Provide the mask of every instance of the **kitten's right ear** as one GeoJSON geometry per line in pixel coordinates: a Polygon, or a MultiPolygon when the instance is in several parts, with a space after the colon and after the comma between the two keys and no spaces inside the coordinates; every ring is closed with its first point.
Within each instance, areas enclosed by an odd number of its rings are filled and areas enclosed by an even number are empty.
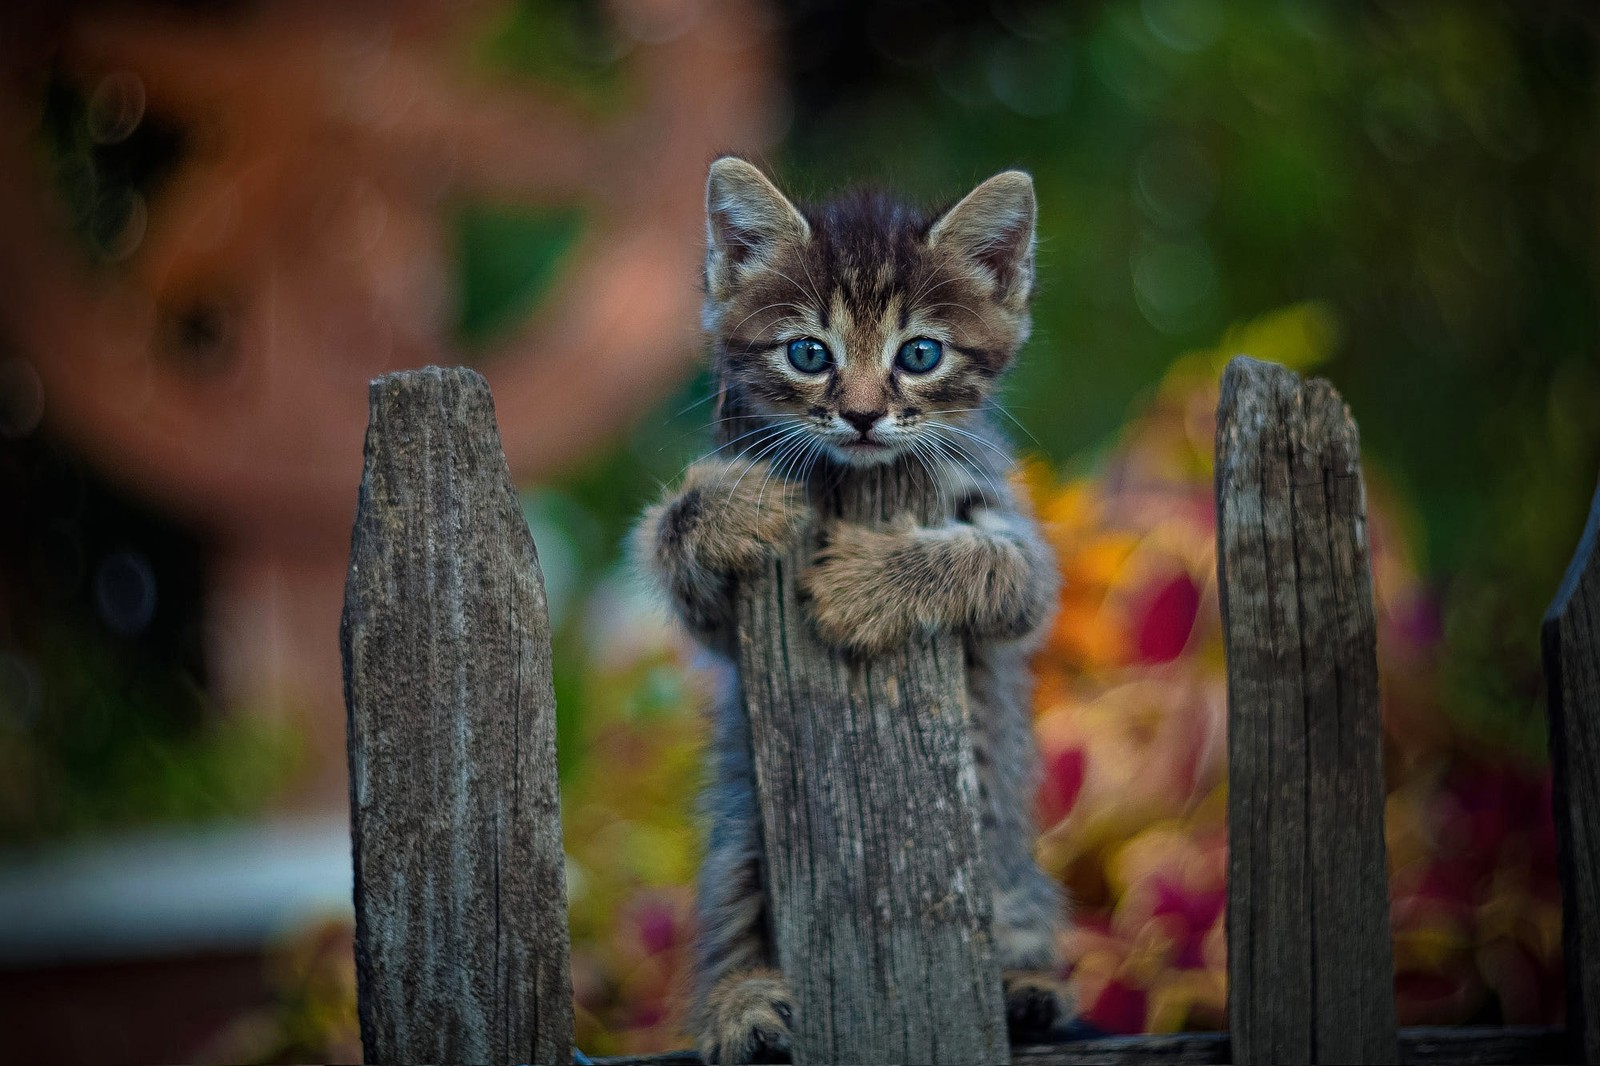
{"type": "Polygon", "coordinates": [[[755,165],[735,156],[723,156],[712,163],[708,175],[706,199],[707,223],[707,284],[712,296],[721,295],[746,267],[770,262],[776,250],[785,243],[803,243],[811,237],[810,226],[800,212],[755,165]]]}
{"type": "Polygon", "coordinates": [[[984,181],[934,223],[927,238],[930,248],[945,248],[974,265],[993,284],[996,300],[1019,310],[1026,306],[1033,285],[1036,203],[1032,179],[1026,172],[1010,169],[984,181]]]}

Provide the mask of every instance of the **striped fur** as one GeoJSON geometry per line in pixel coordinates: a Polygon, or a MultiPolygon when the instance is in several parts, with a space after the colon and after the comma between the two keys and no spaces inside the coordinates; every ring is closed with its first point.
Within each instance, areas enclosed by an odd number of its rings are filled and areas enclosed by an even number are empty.
{"type": "Polygon", "coordinates": [[[1056,947],[1065,912],[1058,888],[1033,862],[1030,806],[1036,755],[1030,721],[1028,657],[1055,603],[1056,568],[1028,510],[1009,486],[1010,452],[988,421],[994,388],[1028,337],[1035,211],[1031,179],[1014,170],[992,177],[947,211],[925,213],[880,193],[858,192],[818,205],[795,205],[749,162],[726,156],[712,164],[707,193],[708,233],[704,316],[718,388],[719,448],[646,513],[635,534],[635,553],[686,624],[727,662],[727,678],[714,712],[707,857],[701,875],[694,1028],[707,1061],[742,1062],[785,1053],[792,1005],[786,983],[775,973],[749,739],[731,657],[733,594],[739,575],[755,570],[812,523],[808,503],[820,489],[881,463],[900,463],[935,485],[942,513],[926,525],[903,516],[879,528],[833,522],[821,528],[811,566],[799,578],[819,635],[840,647],[870,655],[929,629],[964,635],[985,844],[996,885],[996,934],[1013,1034],[1042,1035],[1071,1017],[1056,947]],[[914,337],[939,340],[945,357],[930,374],[903,373],[892,363],[899,346],[914,337]],[[786,345],[805,336],[823,341],[834,357],[826,372],[805,375],[789,364],[786,345]]]}

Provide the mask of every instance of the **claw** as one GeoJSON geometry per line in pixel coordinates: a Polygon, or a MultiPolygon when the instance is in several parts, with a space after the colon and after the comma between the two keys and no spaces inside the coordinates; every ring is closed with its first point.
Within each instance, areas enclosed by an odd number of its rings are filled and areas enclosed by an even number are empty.
{"type": "Polygon", "coordinates": [[[1004,979],[1004,996],[1009,1034],[1015,1043],[1051,1042],[1067,1038],[1075,1019],[1070,993],[1062,980],[1050,973],[1021,971],[1007,974],[1004,979]]]}
{"type": "Polygon", "coordinates": [[[788,1062],[791,1054],[792,996],[786,981],[773,970],[756,970],[733,975],[723,980],[708,997],[701,1039],[702,1055],[709,1062],[732,1064],[788,1062]]]}

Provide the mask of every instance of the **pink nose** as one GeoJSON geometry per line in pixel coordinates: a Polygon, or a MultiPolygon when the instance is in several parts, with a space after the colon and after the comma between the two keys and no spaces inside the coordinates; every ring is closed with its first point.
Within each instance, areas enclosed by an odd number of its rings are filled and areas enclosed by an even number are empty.
{"type": "Polygon", "coordinates": [[[841,411],[841,416],[864,436],[868,433],[874,424],[884,415],[883,411],[864,412],[852,411],[841,411]]]}

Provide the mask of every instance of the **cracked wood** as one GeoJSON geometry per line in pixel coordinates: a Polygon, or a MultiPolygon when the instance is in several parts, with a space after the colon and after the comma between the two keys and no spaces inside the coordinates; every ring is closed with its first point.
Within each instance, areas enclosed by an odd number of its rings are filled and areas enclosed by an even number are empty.
{"type": "Polygon", "coordinates": [[[1398,1061],[1386,866],[1376,640],[1357,427],[1329,383],[1241,356],[1225,370],[1217,419],[1217,560],[1227,662],[1229,713],[1229,993],[1232,1048],[1236,1062],[1378,1063],[1398,1061]]]}
{"type": "Polygon", "coordinates": [[[431,368],[388,375],[372,383],[368,431],[341,633],[348,715],[360,1029],[368,1062],[568,1062],[572,1035],[568,930],[555,755],[555,714],[546,601],[535,549],[508,475],[487,384],[471,370],[431,368]]]}
{"type": "MultiPolygon", "coordinates": [[[[740,589],[738,612],[740,670],[751,729],[779,964],[796,991],[795,1062],[996,1063],[1010,1061],[991,928],[992,890],[979,836],[977,782],[966,719],[963,647],[953,634],[926,638],[880,659],[853,659],[822,644],[806,616],[794,579],[809,558],[810,537],[740,589]]],[[[931,515],[934,490],[912,472],[877,469],[813,501],[819,515],[839,514],[853,521],[879,522],[903,510],[931,515]]]]}

